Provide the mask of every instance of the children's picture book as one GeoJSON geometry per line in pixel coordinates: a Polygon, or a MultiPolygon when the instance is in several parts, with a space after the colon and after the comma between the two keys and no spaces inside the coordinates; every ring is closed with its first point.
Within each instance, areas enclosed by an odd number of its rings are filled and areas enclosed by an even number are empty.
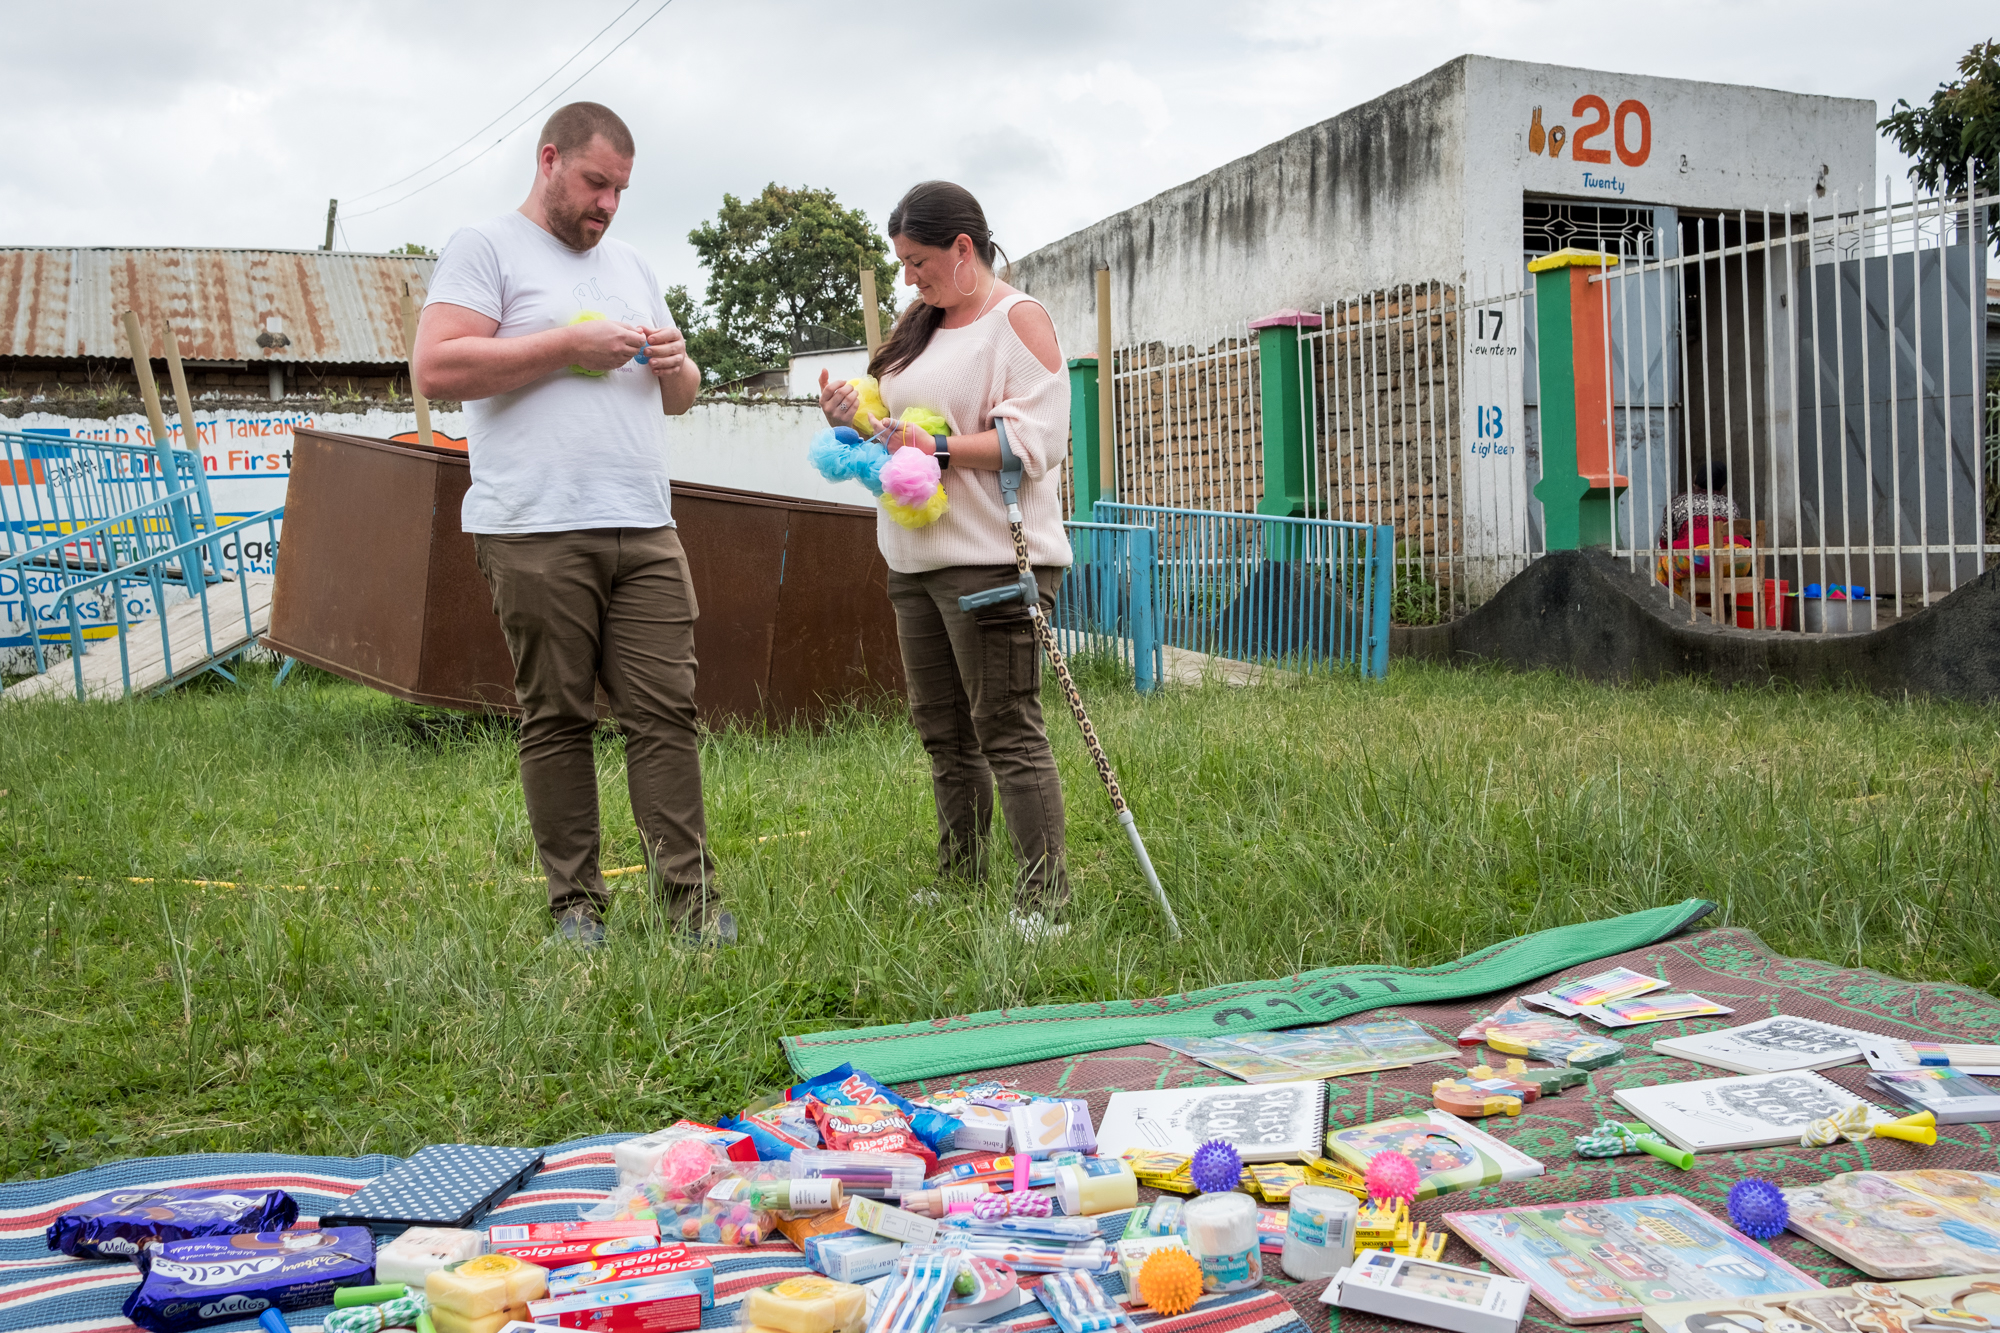
{"type": "Polygon", "coordinates": [[[1581,1007],[1580,1014],[1607,1027],[1624,1027],[1673,1020],[1729,1014],[1733,1009],[1701,996],[1681,993],[1656,993],[1606,1002],[1602,1005],[1581,1007]]]}
{"type": "Polygon", "coordinates": [[[1266,1033],[1247,1033],[1225,1038],[1152,1038],[1149,1043],[1186,1054],[1200,1062],[1248,1082],[1295,1080],[1301,1077],[1332,1077],[1404,1067],[1426,1061],[1456,1061],[1459,1053],[1455,1046],[1430,1035],[1414,1021],[1400,1019],[1348,1024],[1329,1024],[1266,1033]]]}
{"type": "Polygon", "coordinates": [[[1568,1016],[1575,1016],[1585,1008],[1668,988],[1670,982],[1624,967],[1617,967],[1577,981],[1563,983],[1548,990],[1523,996],[1526,1001],[1568,1016]]]}
{"type": "Polygon", "coordinates": [[[1836,1116],[1856,1105],[1867,1107],[1879,1119],[1893,1118],[1816,1073],[1800,1071],[1617,1089],[1613,1095],[1616,1101],[1678,1147],[1693,1152],[1745,1149],[1795,1143],[1810,1121],[1836,1116]]]}
{"type": "Polygon", "coordinates": [[[1954,1067],[1928,1067],[1911,1070],[1871,1072],[1868,1082],[1892,1099],[1918,1111],[1930,1110],[1939,1124],[1985,1123],[2000,1120],[2000,1090],[1954,1067]]]}
{"type": "Polygon", "coordinates": [[[1362,1172],[1378,1152],[1396,1150],[1411,1158],[1421,1172],[1417,1200],[1480,1186],[1542,1175],[1543,1164],[1445,1111],[1430,1111],[1328,1131],[1326,1138],[1327,1154],[1337,1162],[1362,1172]]]}
{"type": "Polygon", "coordinates": [[[1220,1138],[1235,1144],[1245,1162],[1276,1162],[1314,1156],[1325,1125],[1326,1093],[1324,1081],[1310,1080],[1249,1086],[1201,1087],[1113,1092],[1097,1131],[1098,1153],[1105,1157],[1119,1157],[1129,1150],[1147,1150],[1189,1155],[1204,1141],[1220,1138]]]}
{"type": "Polygon", "coordinates": [[[1559,1318],[1574,1325],[1637,1318],[1644,1306],[1666,1302],[1713,1300],[1820,1289],[1818,1281],[1678,1195],[1653,1195],[1447,1213],[1441,1221],[1501,1270],[1528,1283],[1538,1299],[1559,1318]]]}
{"type": "Polygon", "coordinates": [[[1956,1310],[1958,1327],[1971,1328],[2000,1316],[2000,1270],[1941,1279],[1861,1284],[1803,1293],[1752,1296],[1646,1306],[1643,1323],[1644,1333],[1877,1333],[1884,1328],[1907,1328],[1928,1323],[1925,1310],[1956,1310]]]}
{"type": "Polygon", "coordinates": [[[1790,1229],[1871,1276],[1886,1279],[1908,1279],[1976,1273],[2000,1268],[2000,1174],[1939,1168],[1889,1172],[1847,1172],[1814,1185],[1784,1189],[1790,1229]]]}
{"type": "Polygon", "coordinates": [[[1655,1053],[1673,1056],[1745,1074],[1773,1073],[1824,1069],[1861,1060],[1865,1043],[1885,1040],[1882,1036],[1819,1021],[1785,1015],[1777,1015],[1743,1025],[1709,1032],[1661,1039],[1651,1045],[1655,1053]]]}

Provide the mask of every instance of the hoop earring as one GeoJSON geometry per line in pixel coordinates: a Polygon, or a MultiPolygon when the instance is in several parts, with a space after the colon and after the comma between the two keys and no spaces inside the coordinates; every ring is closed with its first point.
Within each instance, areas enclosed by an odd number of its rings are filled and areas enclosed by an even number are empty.
{"type": "Polygon", "coordinates": [[[975,277],[975,286],[971,289],[959,289],[957,282],[957,276],[959,269],[964,267],[968,261],[960,260],[955,264],[953,272],[953,283],[954,289],[961,296],[970,296],[976,293],[977,289],[976,274],[975,277]]]}

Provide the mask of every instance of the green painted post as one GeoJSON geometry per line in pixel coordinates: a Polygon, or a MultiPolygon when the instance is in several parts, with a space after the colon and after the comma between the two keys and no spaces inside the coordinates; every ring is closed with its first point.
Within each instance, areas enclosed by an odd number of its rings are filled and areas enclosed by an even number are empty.
{"type": "Polygon", "coordinates": [[[1590,487],[1578,470],[1576,393],[1570,275],[1566,264],[1546,264],[1541,259],[1529,265],[1535,277],[1537,356],[1540,401],[1538,416],[1541,478],[1532,490],[1543,506],[1545,548],[1550,551],[1580,549],[1580,506],[1590,487]]]}
{"type": "MultiPolygon", "coordinates": [[[[1300,310],[1282,310],[1249,323],[1258,337],[1263,473],[1263,490],[1256,512],[1276,517],[1304,517],[1313,485],[1312,434],[1305,414],[1300,329],[1320,327],[1321,316],[1300,310]]],[[[1266,534],[1265,558],[1293,560],[1300,554],[1300,534],[1290,525],[1274,523],[1266,534]]]]}
{"type": "Polygon", "coordinates": [[[1541,401],[1539,413],[1542,479],[1533,490],[1543,506],[1547,550],[1571,550],[1613,542],[1617,498],[1629,485],[1629,480],[1616,472],[1612,432],[1612,393],[1606,367],[1607,303],[1603,282],[1591,283],[1590,276],[1617,264],[1616,257],[1568,247],[1530,262],[1536,285],[1537,355],[1541,401]]]}
{"type": "MultiPolygon", "coordinates": [[[[1088,522],[1094,520],[1094,507],[1098,500],[1108,498],[1102,492],[1100,421],[1098,362],[1096,358],[1072,358],[1067,362],[1072,398],[1070,421],[1072,449],[1071,465],[1072,503],[1071,522],[1088,522]]],[[[1091,535],[1078,532],[1071,540],[1077,562],[1088,563],[1091,556],[1091,535]]]]}
{"type": "Polygon", "coordinates": [[[1068,361],[1072,400],[1070,419],[1072,447],[1072,521],[1091,521],[1097,500],[1110,498],[1102,493],[1100,422],[1098,362],[1096,358],[1073,358],[1068,361]]]}

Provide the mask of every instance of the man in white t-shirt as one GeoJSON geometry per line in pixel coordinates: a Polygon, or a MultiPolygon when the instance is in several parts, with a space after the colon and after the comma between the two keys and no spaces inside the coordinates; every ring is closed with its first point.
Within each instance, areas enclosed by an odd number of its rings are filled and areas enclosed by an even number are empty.
{"type": "Polygon", "coordinates": [[[733,940],[736,925],[715,894],[706,837],[694,706],[696,602],[672,516],[662,417],[688,411],[701,383],[650,267],[630,245],[603,238],[630,178],[635,145],[623,120],[601,105],[581,101],[557,110],[540,134],[535,184],[519,209],[455,232],[438,261],[417,337],[413,370],[418,389],[429,397],[465,400],[472,481],[461,509],[514,661],[522,721],[521,768],[527,812],[547,879],[550,908],[562,937],[587,945],[602,942],[605,906],[593,741],[600,681],[624,734],[629,794],[660,899],[682,931],[733,940]]]}

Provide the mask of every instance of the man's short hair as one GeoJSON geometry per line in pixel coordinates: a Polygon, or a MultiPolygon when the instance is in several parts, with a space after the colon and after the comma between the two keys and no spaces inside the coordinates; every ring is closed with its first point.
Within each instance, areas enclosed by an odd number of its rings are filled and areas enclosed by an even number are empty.
{"type": "Polygon", "coordinates": [[[560,107],[546,122],[540,136],[537,152],[544,146],[555,145],[561,158],[566,158],[586,148],[594,137],[601,135],[617,155],[628,158],[634,156],[635,146],[630,130],[619,116],[608,108],[595,102],[581,101],[560,107]]]}

